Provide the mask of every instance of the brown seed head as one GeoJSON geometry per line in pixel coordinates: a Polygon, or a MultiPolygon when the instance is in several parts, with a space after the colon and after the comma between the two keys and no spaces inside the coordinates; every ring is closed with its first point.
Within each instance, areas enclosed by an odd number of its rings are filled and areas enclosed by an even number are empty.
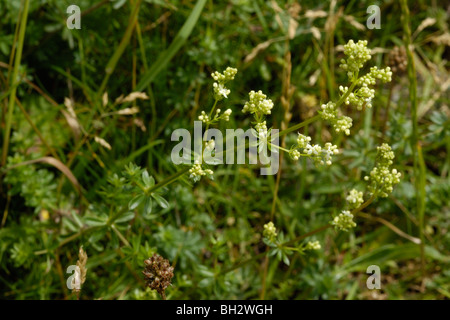
{"type": "Polygon", "coordinates": [[[174,269],[170,264],[168,260],[163,258],[159,255],[155,253],[152,257],[149,258],[144,261],[145,267],[143,273],[145,277],[146,285],[153,290],[156,290],[165,300],[165,289],[171,284],[171,280],[174,275],[173,273],[174,269]]]}
{"type": "Polygon", "coordinates": [[[405,47],[400,47],[396,46],[389,52],[388,57],[388,64],[391,68],[393,73],[399,75],[405,72],[407,67],[407,57],[405,47]]]}

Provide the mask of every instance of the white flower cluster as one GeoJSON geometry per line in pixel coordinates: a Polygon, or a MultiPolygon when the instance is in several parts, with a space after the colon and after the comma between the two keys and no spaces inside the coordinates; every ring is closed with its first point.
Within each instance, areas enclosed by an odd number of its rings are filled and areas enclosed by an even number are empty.
{"type": "Polygon", "coordinates": [[[330,122],[334,129],[336,133],[343,132],[347,135],[351,134],[350,133],[350,129],[352,126],[352,118],[345,116],[338,116],[338,111],[336,107],[336,104],[331,101],[321,106],[322,111],[320,112],[321,118],[330,122]]]}
{"type": "Polygon", "coordinates": [[[301,155],[300,151],[299,151],[296,149],[291,149],[289,152],[290,157],[295,161],[298,161],[301,155]]]}
{"type": "Polygon", "coordinates": [[[267,128],[266,121],[261,121],[263,122],[256,123],[255,127],[256,133],[257,131],[257,136],[261,138],[266,138],[267,136],[267,128]]]}
{"type": "Polygon", "coordinates": [[[352,189],[349,193],[346,199],[349,204],[350,208],[355,209],[353,208],[358,208],[364,201],[363,196],[363,192],[359,191],[355,189],[352,189]]]}
{"type": "Polygon", "coordinates": [[[204,176],[207,175],[211,177],[213,175],[213,171],[209,169],[203,169],[201,165],[202,164],[197,163],[193,165],[191,169],[189,169],[190,177],[195,182],[199,181],[203,175],[204,176]]]}
{"type": "Polygon", "coordinates": [[[387,67],[383,69],[379,69],[375,66],[370,68],[370,72],[363,76],[359,78],[357,84],[361,86],[365,86],[374,85],[376,84],[376,79],[378,79],[385,83],[391,81],[392,79],[392,72],[390,67],[387,67]]]}
{"type": "Polygon", "coordinates": [[[216,100],[220,100],[224,98],[228,98],[228,94],[230,94],[230,90],[226,88],[223,84],[217,83],[215,82],[213,85],[214,92],[216,100]]]}
{"type": "MultiPolygon", "coordinates": [[[[270,146],[275,139],[276,137],[272,136],[272,128],[268,129],[266,123],[266,121],[261,121],[256,123],[254,129],[252,127],[251,131],[252,135],[257,138],[256,146],[258,146],[258,152],[262,152],[264,150],[269,150],[264,148],[271,148],[270,146]]],[[[276,145],[274,149],[269,149],[273,152],[278,152],[278,149],[276,145]]]]}
{"type": "Polygon", "coordinates": [[[247,113],[255,114],[255,117],[258,119],[264,115],[271,114],[271,110],[274,105],[271,99],[267,99],[267,96],[260,91],[256,92],[252,90],[249,94],[249,101],[244,104],[243,110],[242,108],[243,113],[247,113]]]}
{"type": "Polygon", "coordinates": [[[214,82],[213,87],[215,99],[218,101],[222,100],[223,98],[227,98],[230,93],[229,89],[225,87],[225,83],[229,81],[234,80],[234,78],[237,72],[237,69],[229,67],[223,72],[223,74],[216,71],[210,75],[216,82],[214,82]]]}
{"type": "MultiPolygon", "coordinates": [[[[362,87],[358,89],[353,92],[349,93],[344,102],[347,105],[351,105],[349,104],[356,106],[357,110],[362,110],[365,104],[368,108],[372,107],[371,101],[375,96],[375,90],[371,89],[366,86],[362,86],[362,87]]],[[[346,87],[340,86],[339,89],[342,93],[343,95],[348,91],[348,87],[346,87]]]]}
{"type": "Polygon", "coordinates": [[[339,106],[343,103],[346,105],[354,105],[358,110],[362,110],[364,106],[372,108],[372,101],[375,96],[375,90],[369,87],[375,84],[377,79],[386,82],[391,81],[392,73],[390,68],[380,69],[376,67],[371,67],[370,72],[363,76],[356,78],[360,70],[371,57],[370,51],[367,47],[367,41],[359,41],[355,44],[351,39],[344,47],[344,52],[348,60],[341,59],[341,67],[348,72],[348,76],[353,83],[352,88],[357,87],[350,92],[348,87],[338,86],[341,93],[341,99],[337,104],[331,101],[321,106],[320,114],[322,119],[330,122],[336,132],[343,132],[349,136],[352,125],[352,119],[345,116],[339,116],[339,106]]]}
{"type": "MultiPolygon", "coordinates": [[[[230,109],[226,109],[228,110],[224,111],[223,115],[221,116],[224,121],[229,121],[229,118],[232,112],[232,110],[230,109]]],[[[219,111],[220,113],[220,109],[218,109],[219,111]]]]}
{"type": "Polygon", "coordinates": [[[322,110],[321,115],[322,119],[326,120],[331,121],[335,120],[338,116],[337,108],[335,103],[331,101],[330,101],[326,104],[322,104],[321,108],[322,110]]]}
{"type": "Polygon", "coordinates": [[[336,155],[339,154],[339,151],[336,145],[332,145],[331,143],[327,142],[325,145],[324,149],[322,150],[324,158],[324,160],[327,165],[331,165],[332,163],[332,155],[336,155]]]}
{"type": "Polygon", "coordinates": [[[202,110],[200,117],[199,115],[198,120],[202,121],[204,123],[208,123],[210,119],[209,118],[209,117],[204,110],[203,112],[202,110]]]}
{"type": "Polygon", "coordinates": [[[236,68],[228,67],[227,68],[222,74],[217,71],[211,74],[211,77],[216,81],[221,82],[219,83],[224,83],[228,81],[234,80],[235,75],[236,75],[238,70],[236,68]]]}
{"type": "Polygon", "coordinates": [[[389,166],[393,164],[393,160],[395,157],[395,155],[391,148],[387,143],[383,143],[381,146],[377,147],[377,149],[379,161],[381,163],[384,165],[389,166]]]}
{"type": "MultiPolygon", "coordinates": [[[[365,104],[368,108],[372,107],[371,101],[375,96],[375,90],[368,87],[376,84],[376,79],[380,79],[384,82],[390,82],[392,78],[392,73],[389,67],[380,70],[376,67],[371,67],[370,72],[363,76],[358,79],[357,84],[360,88],[350,93],[346,98],[344,102],[347,105],[352,105],[356,106],[358,110],[362,110],[362,109],[365,104]]],[[[339,86],[339,89],[344,96],[347,93],[348,87],[339,86]]]]}
{"type": "Polygon", "coordinates": [[[274,222],[270,222],[264,225],[264,227],[263,236],[271,241],[274,241],[277,236],[276,228],[273,223],[274,222]]]}
{"type": "Polygon", "coordinates": [[[299,148],[305,148],[309,143],[311,141],[311,137],[303,135],[303,134],[298,133],[297,144],[299,148]]]}
{"type": "Polygon", "coordinates": [[[333,225],[338,229],[342,230],[343,231],[349,231],[349,229],[356,227],[356,223],[353,220],[353,214],[352,214],[348,211],[344,210],[339,215],[335,217],[331,223],[333,225]]]}
{"type": "Polygon", "coordinates": [[[305,149],[307,155],[312,156],[320,156],[322,149],[320,145],[314,145],[308,144],[305,149]]]}
{"type": "Polygon", "coordinates": [[[224,111],[222,115],[221,114],[220,116],[221,110],[219,107],[217,110],[216,108],[216,113],[214,117],[211,122],[215,122],[221,120],[221,119],[225,121],[229,121],[229,118],[232,112],[232,110],[230,109],[226,109],[228,110],[224,111]]]}
{"type": "Polygon", "coordinates": [[[219,108],[217,108],[214,116],[211,120],[210,118],[206,113],[205,111],[202,111],[200,116],[197,118],[204,123],[208,123],[210,124],[216,122],[220,120],[229,121],[230,116],[232,112],[232,110],[230,109],[228,109],[221,114],[221,109],[219,108]]]}
{"type": "Polygon", "coordinates": [[[347,116],[343,116],[336,120],[336,121],[333,125],[334,128],[336,132],[343,132],[347,135],[351,134],[350,133],[350,129],[352,126],[352,118],[351,118],[347,116]]]}
{"type": "Polygon", "coordinates": [[[328,165],[332,165],[332,155],[336,155],[340,153],[336,145],[332,145],[331,143],[327,142],[323,148],[319,145],[310,145],[311,137],[298,133],[297,144],[298,145],[294,145],[289,152],[292,159],[296,161],[303,155],[312,158],[316,164],[322,164],[326,163],[328,165]],[[300,153],[301,148],[304,154],[300,153]]]}
{"type": "Polygon", "coordinates": [[[371,50],[367,46],[367,40],[360,40],[355,44],[353,40],[349,40],[347,44],[344,47],[344,53],[347,57],[347,59],[342,59],[340,67],[346,70],[349,78],[353,78],[354,74],[358,72],[364,65],[364,63],[371,59],[371,50]]]}
{"type": "Polygon", "coordinates": [[[364,178],[366,181],[370,181],[368,188],[370,192],[381,197],[386,197],[393,191],[393,187],[400,182],[401,173],[394,169],[391,170],[390,167],[392,164],[395,156],[391,148],[388,144],[385,143],[377,148],[378,154],[378,162],[376,166],[371,171],[369,176],[365,176],[364,178]]]}
{"type": "Polygon", "coordinates": [[[319,250],[321,249],[321,245],[320,245],[319,241],[309,241],[305,247],[305,250],[319,250]]]}

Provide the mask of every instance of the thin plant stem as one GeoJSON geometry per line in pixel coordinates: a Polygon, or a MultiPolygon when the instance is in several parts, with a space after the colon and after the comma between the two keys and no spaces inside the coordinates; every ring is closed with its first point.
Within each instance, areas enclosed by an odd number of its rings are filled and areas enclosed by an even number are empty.
{"type": "Polygon", "coordinates": [[[125,246],[130,247],[131,247],[130,243],[128,241],[116,227],[113,223],[111,226],[112,229],[123,243],[124,243],[125,246]]]}
{"type": "Polygon", "coordinates": [[[16,83],[17,81],[22,54],[26,28],[29,4],[29,0],[25,0],[23,12],[21,17],[19,33],[17,50],[14,61],[14,67],[12,75],[12,89],[10,93],[8,111],[5,130],[1,164],[5,167],[8,152],[10,137],[10,133],[12,124],[14,107],[16,95],[17,88],[16,83]]]}
{"type": "MultiPolygon", "coordinates": [[[[307,125],[320,119],[320,115],[317,115],[313,117],[298,124],[297,124],[278,133],[278,136],[283,136],[299,129],[307,125]]],[[[275,134],[274,136],[276,136],[275,134]]]]}
{"type": "Polygon", "coordinates": [[[417,83],[415,63],[412,51],[412,40],[410,24],[410,14],[407,2],[406,0],[401,0],[402,17],[401,21],[403,26],[405,47],[407,56],[407,67],[409,83],[409,97],[411,108],[412,133],[410,142],[413,153],[413,163],[415,183],[416,203],[417,215],[419,218],[419,230],[421,242],[420,246],[421,256],[421,263],[422,279],[424,279],[425,273],[425,259],[423,235],[424,233],[424,220],[425,198],[422,194],[421,190],[425,188],[426,178],[425,176],[426,172],[419,167],[419,159],[421,156],[421,150],[419,144],[418,119],[417,111],[418,107],[417,94],[417,83]]]}
{"type": "MultiPolygon", "coordinates": [[[[309,232],[305,234],[299,236],[280,245],[280,246],[284,247],[292,245],[299,241],[318,233],[319,233],[328,229],[333,226],[330,224],[328,224],[323,226],[309,232]]],[[[222,275],[237,269],[251,262],[259,259],[263,257],[267,252],[265,251],[253,257],[235,264],[235,265],[225,269],[216,274],[216,276],[222,275]]],[[[376,196],[372,194],[372,197],[365,202],[360,206],[352,211],[350,213],[354,215],[365,208],[372,203],[376,196]]]]}
{"type": "Polygon", "coordinates": [[[386,133],[388,120],[389,120],[389,115],[392,97],[394,82],[391,82],[390,86],[389,87],[389,92],[388,97],[385,114],[382,127],[382,136],[384,139],[384,137],[386,133]]]}
{"type": "MultiPolygon", "coordinates": [[[[302,122],[284,130],[278,133],[278,136],[283,136],[294,131],[295,131],[320,119],[321,115],[317,115],[315,116],[302,122]]],[[[358,74],[356,74],[352,83],[352,84],[345,94],[340,98],[336,104],[336,108],[339,108],[345,100],[350,94],[353,90],[357,84],[358,74]]]]}
{"type": "Polygon", "coordinates": [[[147,190],[148,195],[149,194],[165,186],[174,182],[179,179],[182,175],[189,171],[189,169],[191,168],[187,167],[180,170],[171,176],[165,179],[159,183],[154,185],[154,186],[147,190]]]}
{"type": "Polygon", "coordinates": [[[138,15],[140,7],[142,0],[137,0],[133,7],[130,17],[128,26],[120,43],[118,47],[109,61],[105,68],[105,76],[103,80],[97,93],[99,97],[103,94],[110,77],[114,70],[118,62],[129,42],[133,31],[136,25],[138,15]]]}

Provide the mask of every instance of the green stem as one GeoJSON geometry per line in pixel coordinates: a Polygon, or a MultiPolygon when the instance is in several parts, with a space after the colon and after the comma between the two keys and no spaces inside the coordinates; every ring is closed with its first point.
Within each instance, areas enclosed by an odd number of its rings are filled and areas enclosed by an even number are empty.
{"type": "Polygon", "coordinates": [[[357,83],[358,79],[358,74],[360,73],[356,73],[356,74],[352,83],[350,87],[346,92],[338,101],[336,104],[336,108],[339,108],[346,99],[353,91],[357,83]]]}
{"type": "MultiPolygon", "coordinates": [[[[232,271],[241,267],[255,260],[257,260],[263,257],[267,254],[268,250],[263,252],[253,257],[238,263],[235,265],[225,269],[219,272],[216,276],[222,275],[232,271]]],[[[327,229],[331,227],[332,226],[328,224],[303,235],[300,236],[290,241],[284,243],[280,246],[284,246],[291,245],[296,242],[310,236],[320,232],[327,229]]]]}
{"type": "Polygon", "coordinates": [[[147,193],[150,194],[158,189],[163,187],[175,181],[185,173],[189,171],[189,169],[191,168],[187,167],[183,169],[182,169],[171,176],[165,179],[159,183],[147,190],[147,193]]]}
{"type": "Polygon", "coordinates": [[[14,105],[16,96],[16,92],[17,88],[16,83],[20,65],[23,48],[27,20],[29,4],[29,0],[25,0],[25,4],[21,18],[20,25],[18,44],[17,52],[15,57],[14,66],[12,77],[12,89],[9,97],[9,101],[8,112],[5,131],[3,147],[2,154],[2,166],[6,165],[6,162],[8,151],[10,136],[11,127],[13,118],[14,105]]]}
{"type": "Polygon", "coordinates": [[[425,260],[423,234],[424,234],[424,206],[425,198],[422,194],[422,189],[425,188],[426,179],[425,175],[426,171],[418,166],[422,156],[419,144],[418,122],[417,107],[418,109],[417,93],[417,84],[415,64],[413,54],[411,48],[412,44],[412,40],[410,24],[410,14],[407,2],[406,0],[401,0],[402,18],[402,22],[404,33],[404,39],[406,52],[407,56],[409,85],[409,97],[411,105],[411,117],[412,125],[411,146],[413,153],[413,160],[415,183],[416,202],[417,214],[419,217],[419,229],[421,240],[422,240],[420,246],[421,252],[422,278],[425,274],[425,260]]]}
{"type": "Polygon", "coordinates": [[[113,223],[111,226],[111,227],[116,234],[120,239],[127,247],[131,247],[130,243],[127,240],[122,234],[116,227],[113,223]]]}
{"type": "MultiPolygon", "coordinates": [[[[320,115],[317,115],[313,117],[300,123],[293,126],[282,131],[278,133],[278,136],[283,136],[287,134],[297,130],[315,121],[320,119],[320,115]]],[[[276,135],[273,136],[276,137],[276,135]]]]}
{"type": "Polygon", "coordinates": [[[425,266],[426,260],[425,262],[424,233],[424,220],[426,203],[426,188],[425,190],[426,182],[426,167],[425,162],[423,157],[422,148],[418,142],[417,146],[418,162],[419,169],[417,185],[417,206],[419,218],[419,232],[421,241],[420,246],[421,250],[422,272],[424,277],[425,270],[425,266]]]}
{"type": "Polygon", "coordinates": [[[216,274],[216,277],[230,272],[239,268],[251,262],[259,259],[265,256],[267,252],[265,251],[261,253],[246,260],[240,262],[230,267],[220,271],[220,272],[216,274]]]}
{"type": "MultiPolygon", "coordinates": [[[[320,119],[320,115],[317,115],[313,117],[298,124],[279,132],[278,136],[282,136],[297,130],[315,121],[320,119]]],[[[357,72],[352,83],[350,87],[344,95],[340,98],[336,104],[336,108],[339,108],[346,99],[354,89],[357,84],[358,77],[358,73],[357,72]]],[[[276,137],[276,135],[273,136],[276,137]]]]}
{"type": "MultiPolygon", "coordinates": [[[[330,223],[321,227],[302,235],[295,238],[280,245],[280,246],[284,247],[292,245],[297,242],[313,235],[321,232],[333,226],[330,223]]],[[[217,276],[225,274],[241,267],[247,264],[264,256],[268,251],[265,251],[253,257],[238,263],[235,265],[225,269],[218,273],[217,276]]],[[[372,195],[372,197],[350,213],[355,214],[362,210],[372,203],[375,198],[375,195],[372,195]]]]}
{"type": "Polygon", "coordinates": [[[284,151],[288,153],[291,151],[287,149],[279,146],[275,144],[269,143],[271,146],[283,151],[284,151]]]}
{"type": "Polygon", "coordinates": [[[209,121],[207,123],[205,130],[206,133],[207,131],[208,130],[210,125],[210,121],[212,120],[212,115],[218,102],[218,100],[215,100],[215,101],[209,115],[209,121]]]}
{"type": "Polygon", "coordinates": [[[131,36],[136,24],[139,10],[142,0],[137,0],[133,7],[128,26],[118,48],[115,51],[105,68],[105,72],[106,72],[105,76],[97,93],[99,97],[103,94],[110,77],[114,70],[116,66],[118,61],[122,55],[130,40],[131,36]]]}

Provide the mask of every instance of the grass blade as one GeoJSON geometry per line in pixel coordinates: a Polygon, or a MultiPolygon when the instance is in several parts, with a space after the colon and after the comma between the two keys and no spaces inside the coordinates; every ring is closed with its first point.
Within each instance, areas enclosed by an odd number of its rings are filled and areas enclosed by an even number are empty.
{"type": "Polygon", "coordinates": [[[155,78],[166,66],[168,63],[184,44],[191,33],[198,20],[201,13],[206,2],[206,0],[198,0],[195,6],[184,24],[170,45],[168,49],[161,53],[157,59],[150,68],[143,76],[139,82],[136,87],[136,91],[143,91],[155,78]]]}
{"type": "Polygon", "coordinates": [[[21,18],[20,25],[18,44],[17,51],[14,62],[14,66],[12,78],[12,89],[10,94],[7,118],[4,139],[2,154],[2,159],[1,163],[3,167],[6,163],[6,160],[8,152],[9,143],[11,127],[12,122],[13,118],[13,113],[16,94],[17,87],[16,83],[22,56],[23,46],[27,21],[28,12],[29,4],[29,0],[26,0],[21,18]]]}

